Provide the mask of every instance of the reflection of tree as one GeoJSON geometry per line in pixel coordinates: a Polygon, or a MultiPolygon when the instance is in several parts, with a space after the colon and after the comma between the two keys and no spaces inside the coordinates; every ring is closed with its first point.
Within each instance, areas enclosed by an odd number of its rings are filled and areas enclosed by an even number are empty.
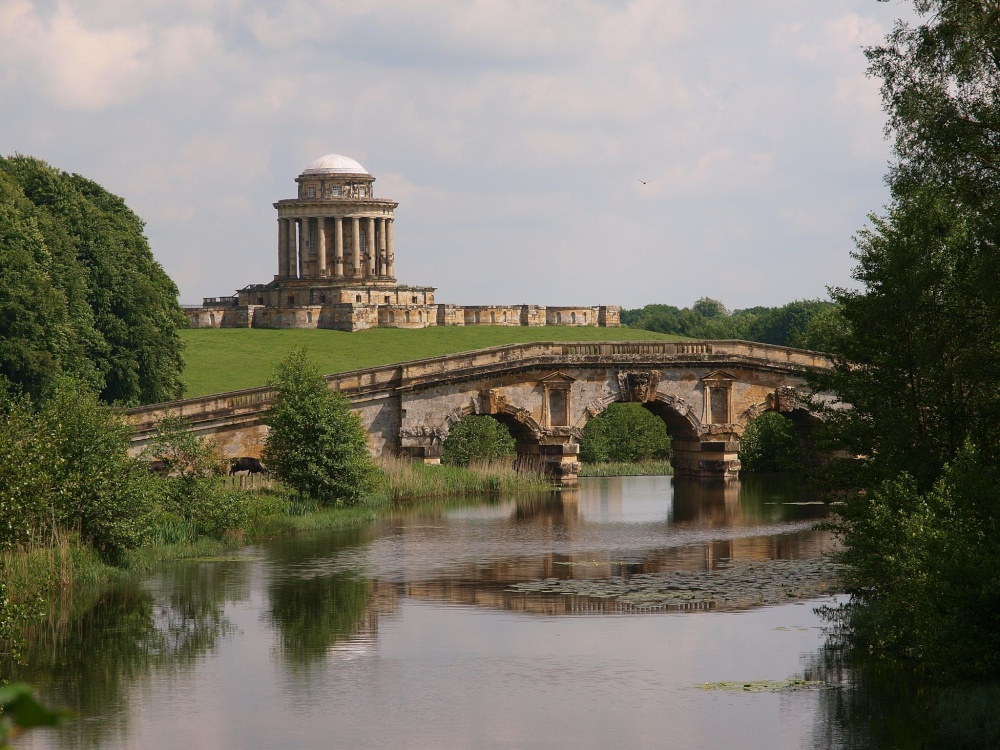
{"type": "Polygon", "coordinates": [[[74,603],[69,613],[54,612],[47,622],[31,631],[23,654],[26,667],[13,669],[13,678],[37,685],[47,705],[71,707],[80,717],[102,720],[74,722],[53,736],[58,743],[76,747],[101,746],[113,736],[127,734],[128,699],[142,681],[159,671],[183,669],[214,649],[233,628],[223,611],[227,597],[246,585],[233,586],[234,578],[245,577],[246,563],[223,565],[180,565],[161,579],[162,596],[136,585],[116,587],[83,595],[87,601],[74,603]]]}
{"type": "Polygon", "coordinates": [[[805,679],[817,680],[842,687],[820,691],[816,721],[814,727],[814,744],[818,747],[843,748],[920,748],[936,746],[928,743],[935,732],[931,721],[936,691],[911,668],[885,661],[876,661],[848,649],[842,634],[830,638],[827,644],[806,660],[805,679]]]}
{"type": "Polygon", "coordinates": [[[290,661],[306,663],[323,657],[336,642],[353,636],[363,623],[370,599],[371,581],[344,574],[331,574],[305,578],[287,578],[272,584],[269,590],[270,618],[280,631],[283,652],[290,661]]]}

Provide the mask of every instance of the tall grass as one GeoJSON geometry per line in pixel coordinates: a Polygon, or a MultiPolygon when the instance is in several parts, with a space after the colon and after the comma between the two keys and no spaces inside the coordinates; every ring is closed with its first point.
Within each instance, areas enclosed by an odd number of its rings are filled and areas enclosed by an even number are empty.
{"type": "Polygon", "coordinates": [[[550,491],[553,485],[544,475],[537,471],[515,469],[511,461],[474,462],[468,467],[440,465],[427,465],[403,459],[383,459],[380,464],[382,489],[391,502],[402,502],[425,498],[439,498],[465,495],[493,497],[509,494],[550,491]]]}
{"type": "Polygon", "coordinates": [[[583,463],[578,476],[585,477],[639,476],[672,475],[673,471],[669,461],[648,461],[646,462],[618,462],[596,463],[583,463]]]}

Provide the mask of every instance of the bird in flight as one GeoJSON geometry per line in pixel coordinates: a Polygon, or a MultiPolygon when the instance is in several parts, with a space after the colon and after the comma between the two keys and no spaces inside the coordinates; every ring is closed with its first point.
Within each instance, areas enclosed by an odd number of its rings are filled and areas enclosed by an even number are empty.
{"type": "Polygon", "coordinates": [[[644,185],[648,184],[648,181],[646,181],[639,179],[639,182],[643,184],[644,185]]]}

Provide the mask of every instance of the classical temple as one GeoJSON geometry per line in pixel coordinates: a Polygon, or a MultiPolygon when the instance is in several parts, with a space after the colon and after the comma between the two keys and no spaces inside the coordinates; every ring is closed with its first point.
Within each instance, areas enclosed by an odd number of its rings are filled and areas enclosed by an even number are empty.
{"type": "Polygon", "coordinates": [[[184,310],[192,327],[324,328],[353,331],[374,327],[418,328],[435,325],[558,325],[619,326],[619,308],[615,306],[573,307],[548,307],[536,305],[460,306],[435,303],[433,287],[398,285],[395,276],[394,210],[398,204],[390,199],[375,197],[374,177],[353,158],[331,153],[313,162],[296,178],[297,197],[278,201],[277,251],[278,271],[270,283],[250,285],[230,297],[205,298],[202,305],[184,310]]]}

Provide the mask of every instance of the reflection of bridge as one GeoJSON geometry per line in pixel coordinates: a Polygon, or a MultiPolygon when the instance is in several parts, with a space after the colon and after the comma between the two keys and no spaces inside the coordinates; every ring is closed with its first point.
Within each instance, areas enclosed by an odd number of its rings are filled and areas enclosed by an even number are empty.
{"type": "MultiPolygon", "coordinates": [[[[546,343],[511,345],[328,376],[329,387],[346,395],[366,426],[375,455],[406,455],[432,462],[440,457],[441,445],[453,425],[469,414],[489,414],[511,428],[520,458],[534,458],[559,478],[573,479],[577,471],[578,440],[586,423],[613,402],[638,402],[664,420],[673,440],[673,463],[676,473],[700,476],[733,476],[738,469],[739,438],[748,422],[765,411],[776,409],[800,421],[807,413],[795,393],[807,371],[830,367],[830,360],[822,354],[762,344],[735,341],[615,342],[611,343],[546,343]]],[[[214,436],[228,456],[259,456],[267,430],[262,419],[275,394],[265,387],[131,409],[128,413],[135,426],[133,448],[138,450],[150,437],[156,421],[169,412],[186,418],[196,434],[214,436]]]]}

